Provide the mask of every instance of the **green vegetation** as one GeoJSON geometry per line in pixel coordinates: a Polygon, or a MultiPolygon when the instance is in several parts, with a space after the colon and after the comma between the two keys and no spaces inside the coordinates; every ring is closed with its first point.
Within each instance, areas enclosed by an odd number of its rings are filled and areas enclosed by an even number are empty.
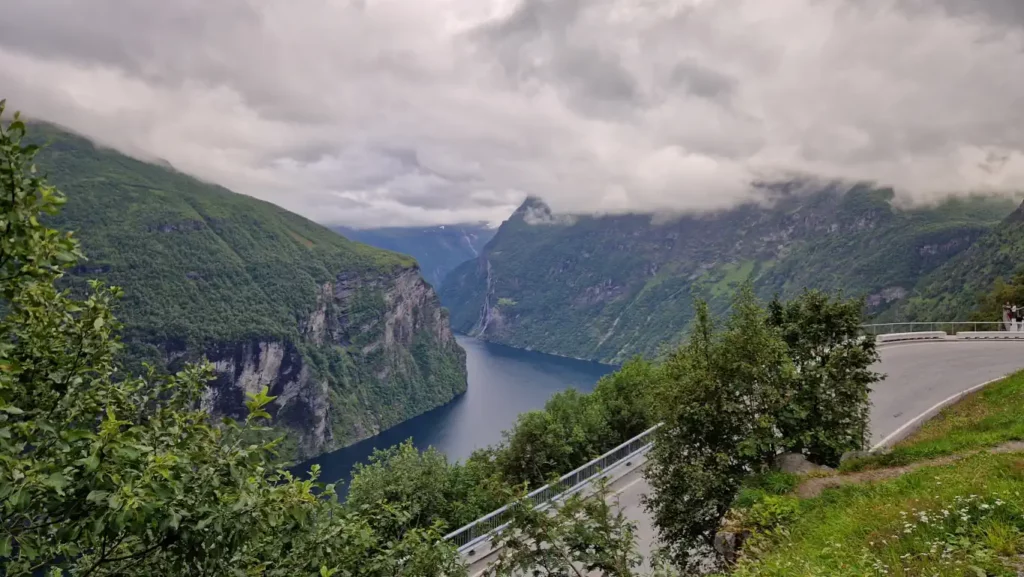
{"type": "Polygon", "coordinates": [[[286,338],[299,336],[298,322],[314,312],[318,287],[344,271],[357,279],[368,274],[389,276],[414,265],[411,258],[348,241],[329,230],[274,205],[209,184],[164,167],[137,161],[46,124],[32,125],[33,141],[43,145],[36,162],[53,185],[70,194],[65,210],[48,221],[54,228],[76,231],[91,259],[74,272],[90,273],[126,289],[121,309],[128,335],[155,342],[182,339],[187,346],[254,338],[286,338]]]}
{"type": "Polygon", "coordinates": [[[882,377],[869,368],[878,358],[874,343],[852,344],[859,334],[863,302],[858,300],[833,299],[819,291],[807,291],[798,298],[784,303],[775,298],[768,306],[768,323],[780,331],[795,372],[784,410],[777,421],[780,435],[785,439],[788,450],[805,454],[814,462],[832,465],[838,464],[843,453],[864,444],[868,434],[870,386],[882,377]]]}
{"type": "Polygon", "coordinates": [[[449,462],[445,456],[433,448],[421,453],[408,441],[400,445],[375,452],[367,464],[356,464],[346,503],[356,509],[378,506],[383,503],[400,504],[407,513],[394,526],[388,527],[388,534],[398,535],[411,528],[432,526],[439,521],[447,531],[458,528],[503,505],[511,500],[513,493],[496,473],[494,466],[480,452],[463,464],[449,462]]]}
{"type": "Polygon", "coordinates": [[[576,216],[560,219],[538,199],[530,199],[504,224],[484,250],[482,259],[462,264],[446,278],[440,296],[452,312],[453,329],[468,333],[482,328],[481,311],[485,302],[497,312],[486,326],[483,339],[574,357],[619,362],[638,354],[650,356],[677,344],[695,317],[693,298],[706,299],[713,313],[724,314],[737,287],[749,279],[760,297],[792,298],[807,287],[867,297],[867,312],[876,316],[901,303],[921,279],[967,249],[1014,209],[1012,199],[979,197],[953,200],[930,208],[900,210],[892,207],[892,192],[860,186],[844,192],[831,188],[808,194],[782,194],[773,207],[745,206],[713,214],[652,221],[651,215],[576,216]],[[498,299],[515,300],[515,309],[503,309],[498,299]]]}
{"type": "Polygon", "coordinates": [[[1007,300],[996,303],[993,299],[1007,299],[1021,305],[1020,277],[1015,278],[1008,285],[1001,279],[1010,279],[1020,271],[1020,264],[1024,258],[1024,208],[1018,208],[989,233],[968,249],[922,279],[917,289],[906,304],[889,316],[895,320],[962,320],[1001,321],[1001,307],[1007,300]]]}
{"type": "Polygon", "coordinates": [[[713,543],[723,519],[739,496],[750,475],[769,473],[778,454],[800,451],[821,463],[836,465],[844,452],[865,447],[870,385],[880,377],[868,369],[878,357],[872,340],[857,341],[862,302],[834,300],[817,291],[808,291],[790,303],[772,302],[766,311],[758,302],[747,284],[735,299],[729,320],[718,330],[704,304],[697,304],[697,317],[687,343],[665,359],[662,376],[652,390],[652,410],[663,426],[650,453],[646,476],[654,492],[646,499],[663,545],[676,566],[693,572],[716,556],[713,543]]]}
{"type": "MultiPolygon", "coordinates": [[[[834,465],[844,451],[863,448],[867,416],[867,390],[878,377],[867,369],[877,359],[873,341],[856,340],[862,304],[807,291],[793,301],[762,306],[748,285],[741,292],[722,331],[716,331],[706,304],[697,302],[698,318],[687,343],[655,363],[637,357],[600,381],[589,396],[572,390],[553,395],[543,410],[524,413],[499,445],[476,452],[464,463],[450,463],[435,450],[420,454],[409,444],[376,453],[371,464],[356,469],[348,502],[361,508],[396,503],[410,512],[405,525],[391,528],[394,532],[441,523],[448,531],[510,502],[521,503],[526,493],[649,428],[656,422],[664,422],[649,454],[646,475],[655,491],[648,502],[667,553],[664,559],[687,569],[697,560],[693,551],[708,553],[716,530],[734,501],[791,481],[793,477],[770,474],[775,456],[786,451],[801,451],[834,465]]],[[[521,510],[501,538],[510,548],[492,571],[503,576],[528,567],[544,567],[547,575],[561,575],[568,565],[586,565],[607,575],[629,575],[634,561],[630,525],[603,504],[570,501],[552,517],[521,510]]],[[[772,508],[761,513],[765,520],[776,514],[772,508]]]]}
{"type": "MultiPolygon", "coordinates": [[[[223,368],[215,384],[214,409],[240,418],[242,391],[268,385],[281,400],[269,407],[276,423],[292,432],[289,455],[307,457],[356,441],[444,403],[466,389],[464,355],[452,339],[437,339],[448,327],[426,326],[390,347],[383,346],[385,325],[402,278],[417,274],[412,258],[359,244],[279,207],[211,185],[170,169],[138,161],[46,124],[32,125],[32,142],[44,145],[36,158],[41,172],[70,197],[63,210],[45,221],[59,230],[74,230],[91,259],[78,264],[63,281],[81,293],[90,278],[125,289],[117,311],[124,323],[128,368],[137,373],[143,361],[177,370],[184,362],[206,357],[223,368]],[[240,382],[250,377],[261,382],[240,382]]],[[[421,319],[431,319],[439,304],[431,293],[399,295],[418,302],[421,319]]]]}
{"type": "Polygon", "coordinates": [[[1003,309],[1006,304],[1017,304],[1024,303],[1024,270],[1018,272],[1007,282],[1001,277],[997,277],[990,291],[979,296],[977,307],[972,314],[970,320],[977,321],[997,322],[1003,319],[1003,309]]]}
{"type": "Polygon", "coordinates": [[[523,498],[513,504],[513,517],[509,522],[509,527],[497,537],[500,552],[497,559],[490,564],[484,573],[489,577],[515,577],[523,575],[550,577],[586,574],[610,577],[628,577],[643,561],[633,545],[636,528],[614,505],[604,484],[598,483],[593,494],[585,496],[577,493],[545,510],[535,509],[523,498]]]}
{"type": "Polygon", "coordinates": [[[76,238],[40,223],[41,215],[55,216],[65,197],[38,175],[31,161],[37,149],[20,145],[26,126],[16,118],[0,132],[0,289],[5,305],[0,324],[0,540],[0,574],[8,576],[48,575],[187,576],[197,575],[307,576],[355,575],[379,577],[465,574],[452,549],[442,542],[436,528],[412,528],[397,536],[380,532],[405,515],[401,506],[355,510],[338,504],[332,487],[299,480],[273,465],[280,440],[260,441],[271,432],[264,426],[272,398],[265,389],[247,398],[247,415],[241,422],[226,418],[217,425],[197,403],[213,374],[211,365],[189,365],[173,376],[130,377],[118,363],[120,325],[110,310],[123,291],[92,280],[79,298],[57,287],[64,272],[78,265],[82,255],[76,238]]]}
{"type": "Polygon", "coordinates": [[[716,269],[716,272],[720,274],[721,278],[708,287],[708,291],[713,298],[726,298],[735,293],[741,284],[749,280],[758,263],[752,260],[748,260],[740,263],[731,263],[716,269]]]}
{"type": "Polygon", "coordinates": [[[1011,441],[1024,441],[1024,373],[1018,373],[992,384],[945,409],[908,438],[898,444],[887,453],[846,463],[842,470],[855,471],[883,467],[903,465],[932,458],[996,446],[1011,441]]]}
{"type": "MultiPolygon", "coordinates": [[[[755,534],[744,546],[744,556],[732,574],[747,577],[818,575],[852,576],[869,575],[1019,575],[1024,542],[1024,463],[1019,452],[990,453],[983,450],[1024,438],[1024,373],[1018,373],[968,397],[945,410],[888,453],[843,464],[844,474],[920,462],[919,468],[890,481],[829,489],[818,497],[800,501],[787,497],[796,507],[793,513],[768,527],[753,527],[755,534]],[[942,462],[928,463],[928,459],[951,456],[942,462]]],[[[748,489],[735,503],[743,518],[771,507],[773,499],[793,488],[776,483],[773,490],[748,489]]]]}
{"type": "Polygon", "coordinates": [[[476,257],[497,231],[484,224],[465,224],[465,223],[432,227],[393,227],[370,229],[354,229],[346,227],[333,227],[347,238],[376,247],[412,256],[419,264],[424,278],[436,288],[440,288],[446,275],[457,266],[476,257]]]}
{"type": "Polygon", "coordinates": [[[756,504],[772,497],[786,495],[794,490],[799,484],[801,477],[795,474],[770,471],[765,473],[752,475],[744,480],[732,506],[739,509],[749,509],[756,504]]]}
{"type": "Polygon", "coordinates": [[[946,466],[922,468],[893,481],[863,486],[850,486],[830,490],[820,497],[800,502],[795,513],[782,521],[779,528],[753,536],[744,546],[745,556],[731,574],[739,577],[810,576],[855,577],[881,575],[962,576],[1018,576],[1020,555],[1024,550],[1024,500],[1020,497],[1024,484],[1024,463],[1019,455],[995,455],[981,454],[946,466]]]}

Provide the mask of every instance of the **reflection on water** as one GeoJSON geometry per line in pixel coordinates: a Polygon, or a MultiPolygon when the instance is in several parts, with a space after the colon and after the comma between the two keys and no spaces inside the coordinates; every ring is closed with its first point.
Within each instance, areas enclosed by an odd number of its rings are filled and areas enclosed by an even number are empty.
{"type": "MultiPolygon", "coordinates": [[[[466,393],[445,406],[401,424],[374,437],[351,446],[319,457],[301,465],[299,469],[306,472],[313,462],[321,465],[323,483],[347,480],[354,463],[365,462],[374,449],[390,447],[411,437],[418,448],[436,447],[454,460],[465,459],[476,449],[499,442],[502,431],[509,428],[520,413],[540,408],[553,393],[572,387],[582,391],[590,391],[600,377],[614,370],[613,366],[565,358],[488,343],[460,335],[457,340],[467,352],[468,389],[466,393]]],[[[343,486],[338,488],[340,493],[346,492],[343,486]]]]}

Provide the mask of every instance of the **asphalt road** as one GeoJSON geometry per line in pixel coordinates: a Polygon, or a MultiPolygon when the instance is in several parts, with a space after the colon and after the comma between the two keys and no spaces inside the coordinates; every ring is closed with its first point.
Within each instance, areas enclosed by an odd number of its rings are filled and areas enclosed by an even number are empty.
{"type": "MultiPolygon", "coordinates": [[[[1024,368],[1024,341],[941,341],[885,345],[879,348],[881,360],[874,369],[885,375],[883,381],[877,383],[871,395],[872,402],[871,423],[872,442],[878,442],[896,431],[903,425],[953,395],[980,384],[1024,368]]],[[[617,494],[618,504],[628,518],[637,522],[639,549],[646,559],[656,541],[656,535],[649,516],[642,506],[642,498],[649,488],[639,469],[617,481],[612,488],[617,494]]],[[[473,566],[470,575],[474,575],[486,565],[485,560],[479,560],[473,566]]]]}

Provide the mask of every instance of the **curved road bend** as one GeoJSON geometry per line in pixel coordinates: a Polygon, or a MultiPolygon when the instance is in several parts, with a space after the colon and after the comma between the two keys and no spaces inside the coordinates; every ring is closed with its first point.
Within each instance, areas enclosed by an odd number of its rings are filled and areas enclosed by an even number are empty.
{"type": "MultiPolygon", "coordinates": [[[[881,361],[875,365],[875,370],[885,375],[884,380],[876,384],[872,393],[871,430],[873,443],[880,441],[906,423],[949,397],[974,386],[1000,377],[1024,368],[1024,341],[990,341],[986,342],[941,341],[937,342],[904,343],[879,346],[881,361]]],[[[619,480],[611,487],[618,495],[620,506],[628,518],[637,522],[639,548],[646,560],[656,539],[656,533],[640,500],[649,488],[638,470],[619,480]]],[[[481,559],[471,566],[470,575],[475,575],[486,566],[486,559],[481,559]]]]}

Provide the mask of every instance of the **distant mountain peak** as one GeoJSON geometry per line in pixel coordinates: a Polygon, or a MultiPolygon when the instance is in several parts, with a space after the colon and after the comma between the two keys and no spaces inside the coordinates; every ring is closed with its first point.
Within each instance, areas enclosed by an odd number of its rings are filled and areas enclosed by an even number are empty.
{"type": "MultiPolygon", "coordinates": [[[[643,214],[570,214],[576,225],[549,226],[564,221],[566,213],[553,212],[540,198],[528,198],[485,248],[480,258],[462,263],[447,276],[441,290],[442,303],[449,307],[453,329],[504,344],[573,357],[619,363],[635,355],[657,355],[662,345],[676,343],[694,317],[694,297],[706,300],[715,314],[725,313],[737,288],[749,281],[762,298],[796,296],[806,287],[866,297],[871,315],[904,308],[919,280],[970,247],[1010,213],[1016,204],[982,197],[900,212],[891,206],[892,190],[829,182],[817,189],[813,182],[798,180],[765,185],[776,202],[752,203],[713,212],[680,213],[659,219],[643,214]]],[[[1009,275],[1023,258],[996,268],[1009,275]]]]}
{"type": "Polygon", "coordinates": [[[513,218],[521,218],[526,224],[533,225],[570,225],[576,223],[577,217],[570,214],[557,214],[553,212],[551,208],[544,200],[539,197],[531,195],[527,197],[519,208],[513,213],[513,218]]]}
{"type": "Polygon", "coordinates": [[[1010,223],[1024,223],[1024,202],[1021,203],[1011,214],[1006,217],[1005,222],[1010,223]]]}

